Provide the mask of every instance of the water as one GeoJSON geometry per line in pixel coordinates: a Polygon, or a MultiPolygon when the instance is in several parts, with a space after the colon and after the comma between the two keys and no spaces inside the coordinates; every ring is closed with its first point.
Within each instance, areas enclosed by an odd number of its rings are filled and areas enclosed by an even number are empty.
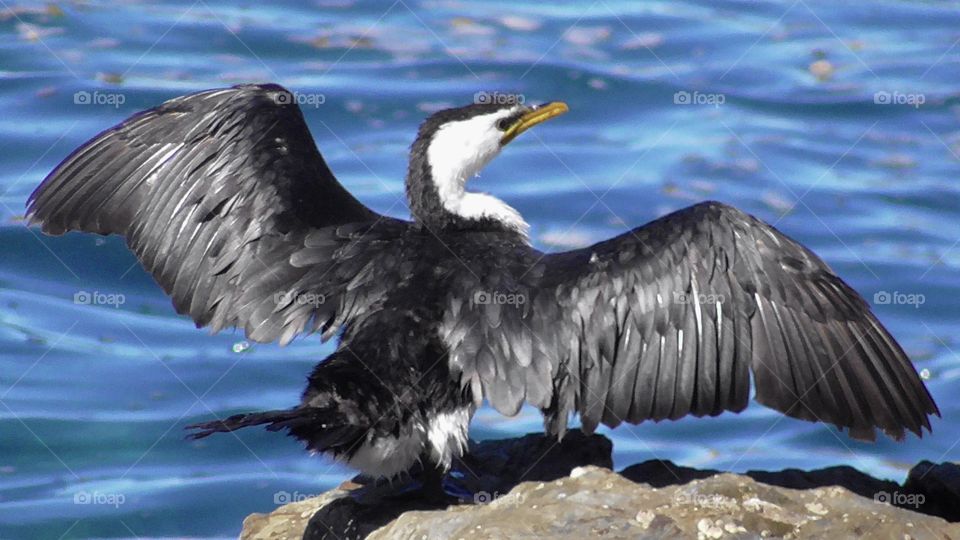
{"type": "MultiPolygon", "coordinates": [[[[194,444],[182,440],[182,425],[218,415],[294,404],[312,364],[332,350],[312,337],[285,348],[245,345],[240,334],[208,335],[174,313],[167,299],[118,240],[76,234],[45,238],[21,224],[25,199],[47,172],[80,143],[134,112],[190,91],[250,81],[277,81],[301,93],[323,94],[324,104],[304,105],[305,116],[328,162],[348,188],[378,211],[405,217],[401,186],[407,148],[421,118],[439,107],[469,103],[478,90],[520,91],[530,101],[565,100],[571,113],[521,137],[486,170],[479,185],[514,204],[532,224],[537,245],[556,250],[605,238],[698,200],[716,198],[760,216],[814,249],[869,300],[877,293],[899,293],[875,310],[929,377],[928,384],[944,413],[929,438],[861,444],[827,427],[793,420],[754,404],[742,415],[604,430],[614,441],[617,466],[658,457],[692,466],[736,470],[846,465],[899,481],[917,460],[958,460],[960,367],[956,354],[960,213],[958,203],[960,15],[954,3],[886,2],[850,7],[828,2],[540,2],[332,2],[174,2],[159,6],[136,2],[64,4],[48,15],[41,4],[4,5],[0,15],[0,247],[0,538],[236,536],[245,515],[333,487],[352,473],[324,459],[307,457],[295,441],[255,429],[194,444]],[[123,304],[90,306],[73,302],[78,292],[123,295],[123,304]],[[819,59],[832,65],[832,75],[820,81],[809,69],[819,59]],[[92,104],[74,103],[76,92],[90,92],[92,104]]],[[[484,408],[473,423],[474,438],[503,437],[540,429],[539,415],[529,410],[510,420],[484,408]]]]}

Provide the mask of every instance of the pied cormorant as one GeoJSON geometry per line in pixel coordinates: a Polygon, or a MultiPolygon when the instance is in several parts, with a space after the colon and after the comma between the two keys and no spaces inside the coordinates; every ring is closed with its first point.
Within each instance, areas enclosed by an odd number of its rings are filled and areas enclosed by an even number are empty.
{"type": "Polygon", "coordinates": [[[119,235],[173,300],[176,311],[213,330],[240,327],[251,341],[289,343],[295,336],[317,332],[325,339],[339,336],[338,348],[314,368],[299,405],[289,409],[238,415],[196,425],[195,438],[255,425],[287,431],[313,451],[327,453],[374,477],[392,477],[423,461],[444,472],[464,452],[470,419],[484,398],[500,413],[514,416],[525,402],[543,411],[546,432],[562,437],[574,412],[588,434],[598,426],[718,414],[746,408],[752,373],[757,401],[793,417],[834,424],[856,438],[873,440],[875,427],[899,440],[907,430],[920,435],[938,409],[904,351],[876,318],[865,301],[815,254],[759,219],[717,201],[696,204],[588,248],[546,254],[530,246],[527,223],[515,209],[492,195],[467,191],[467,183],[523,130],[567,111],[566,105],[477,104],[436,112],[422,124],[411,150],[405,185],[412,221],[380,215],[362,204],[337,181],[317,149],[296,102],[280,85],[264,84],[212,90],[175,98],[106,130],[69,155],[30,196],[28,217],[52,235],[74,230],[119,235]]]}

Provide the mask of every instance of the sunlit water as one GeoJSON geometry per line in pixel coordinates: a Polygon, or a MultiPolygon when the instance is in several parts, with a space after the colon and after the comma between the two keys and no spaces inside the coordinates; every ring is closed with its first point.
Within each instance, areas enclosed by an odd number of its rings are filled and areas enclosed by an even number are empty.
{"type": "MultiPolygon", "coordinates": [[[[653,458],[734,471],[848,464],[878,476],[902,480],[910,463],[958,459],[960,367],[956,354],[960,213],[958,202],[960,12],[947,3],[905,2],[844,7],[834,2],[548,2],[398,2],[394,3],[180,2],[157,6],[137,2],[65,4],[50,13],[40,4],[0,9],[0,399],[0,537],[235,536],[248,513],[269,511],[280,502],[324,491],[352,474],[324,458],[309,458],[295,441],[256,429],[194,443],[182,440],[185,423],[243,411],[285,407],[295,403],[310,367],[333,349],[312,336],[286,348],[247,344],[234,332],[211,337],[174,313],[167,299],[119,240],[76,234],[50,239],[22,226],[23,201],[48,171],[81,142],[138,110],[191,91],[250,81],[277,81],[305,96],[304,113],[320,148],[345,186],[378,211],[406,217],[401,188],[407,148],[421,118],[440,107],[469,103],[478,90],[512,90],[532,101],[561,100],[570,103],[571,113],[520,138],[486,170],[477,185],[508,200],[532,223],[536,245],[559,250],[600,240],[701,199],[719,199],[756,214],[812,248],[868,299],[887,292],[892,301],[875,309],[925,374],[944,415],[928,438],[861,444],[828,427],[793,420],[756,405],[739,415],[602,430],[614,440],[617,466],[653,458]],[[74,302],[75,293],[98,293],[101,306],[74,302]]],[[[540,429],[535,410],[508,420],[485,408],[473,422],[475,438],[510,436],[540,429]]]]}

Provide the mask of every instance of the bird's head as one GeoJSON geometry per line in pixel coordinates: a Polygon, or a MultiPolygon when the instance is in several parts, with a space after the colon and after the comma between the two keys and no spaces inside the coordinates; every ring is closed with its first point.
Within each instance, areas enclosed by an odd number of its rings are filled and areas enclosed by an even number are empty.
{"type": "Polygon", "coordinates": [[[515,230],[526,236],[528,227],[517,211],[498,199],[488,194],[466,192],[466,184],[510,142],[529,128],[566,112],[568,107],[560,101],[535,106],[513,103],[483,103],[439,111],[425,120],[412,147],[406,186],[411,211],[415,220],[431,227],[491,225],[515,230]]]}

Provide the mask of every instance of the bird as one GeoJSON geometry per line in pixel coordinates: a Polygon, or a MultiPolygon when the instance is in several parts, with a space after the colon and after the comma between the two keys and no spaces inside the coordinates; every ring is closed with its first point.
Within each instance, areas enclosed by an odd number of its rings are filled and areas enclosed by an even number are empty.
{"type": "Polygon", "coordinates": [[[875,440],[877,429],[899,441],[909,431],[920,437],[940,411],[909,358],[863,298],[814,253],[765,222],[724,203],[705,200],[593,245],[549,254],[532,246],[528,224],[517,210],[493,195],[466,188],[516,136],[569,110],[563,101],[528,106],[523,100],[497,99],[434,112],[423,121],[411,146],[404,185],[411,219],[384,216],[363,204],[337,180],[318,149],[292,92],[277,84],[247,84],[178,96],[100,133],[67,156],[28,198],[28,221],[52,236],[74,231],[120,236],[171,299],[175,310],[214,332],[236,327],[254,342],[287,344],[296,337],[319,333],[321,340],[337,339],[336,349],[312,369],[299,403],[286,409],[239,414],[187,426],[193,439],[256,425],[288,433],[312,451],[342,461],[369,478],[392,479],[422,465],[441,478],[468,449],[470,420],[484,401],[504,416],[515,416],[525,404],[541,410],[546,434],[563,438],[575,416],[586,434],[599,427],[741,412],[750,402],[752,380],[755,401],[791,417],[831,424],[856,439],[875,440]]]}

